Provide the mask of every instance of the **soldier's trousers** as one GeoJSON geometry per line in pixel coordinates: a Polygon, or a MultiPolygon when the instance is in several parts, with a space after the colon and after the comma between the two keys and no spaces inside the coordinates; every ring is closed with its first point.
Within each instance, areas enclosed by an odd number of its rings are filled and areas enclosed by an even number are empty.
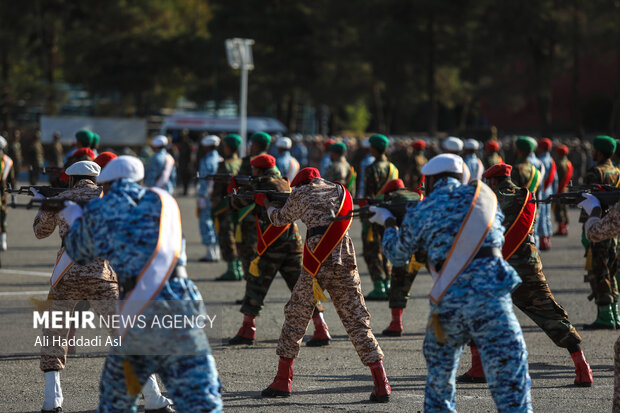
{"type": "Polygon", "coordinates": [[[214,359],[211,354],[195,355],[172,355],[142,356],[138,355],[124,356],[110,352],[106,359],[101,376],[98,413],[127,412],[137,412],[138,395],[130,395],[127,389],[123,364],[124,359],[129,361],[140,382],[144,384],[150,374],[158,373],[167,390],[177,412],[218,412],[222,411],[221,386],[214,359]]]}
{"type": "Polygon", "coordinates": [[[537,225],[537,235],[543,237],[552,236],[551,213],[551,208],[550,204],[538,204],[537,206],[539,211],[537,225]]]}
{"type": "Polygon", "coordinates": [[[480,354],[489,389],[499,412],[532,412],[530,389],[531,383],[528,371],[527,351],[520,327],[512,308],[512,302],[509,293],[502,293],[470,291],[466,293],[443,298],[437,306],[431,302],[431,314],[437,314],[440,327],[444,337],[444,344],[438,341],[435,328],[429,323],[423,347],[427,368],[427,375],[425,397],[425,412],[455,412],[455,381],[459,358],[465,344],[472,340],[476,343],[480,354]]]}
{"type": "Polygon", "coordinates": [[[237,250],[234,237],[234,227],[231,220],[230,213],[227,211],[216,217],[217,223],[216,227],[219,227],[218,238],[218,242],[220,247],[220,251],[223,261],[230,262],[238,259],[237,250]]]}
{"type": "Polygon", "coordinates": [[[241,233],[242,235],[241,242],[236,242],[236,247],[238,255],[241,261],[245,280],[252,276],[249,272],[250,263],[257,255],[256,248],[257,244],[256,225],[255,217],[246,217],[241,223],[236,225],[241,225],[241,233]]]}
{"type": "Polygon", "coordinates": [[[556,222],[561,223],[568,224],[569,222],[568,214],[567,210],[567,206],[563,204],[553,203],[552,205],[552,209],[554,213],[556,222]]]}
{"type": "Polygon", "coordinates": [[[618,291],[615,276],[617,272],[617,239],[613,238],[600,242],[591,242],[586,252],[586,268],[588,271],[588,280],[591,287],[596,305],[608,305],[618,300],[618,291]]]}
{"type": "MultiPolygon", "coordinates": [[[[118,282],[86,277],[80,280],[71,279],[59,281],[57,285],[49,291],[53,297],[49,311],[73,311],[80,300],[88,300],[97,314],[104,316],[115,314],[117,301],[119,296],[118,282]]],[[[43,328],[43,335],[47,337],[47,345],[42,346],[41,353],[40,367],[42,371],[61,370],[65,368],[66,362],[67,346],[54,345],[53,338],[68,339],[69,328],[56,329],[52,328],[47,329],[43,328]]]]}
{"type": "Polygon", "coordinates": [[[301,271],[302,254],[300,242],[294,240],[288,240],[284,241],[277,241],[268,248],[259,259],[258,263],[259,277],[250,274],[246,278],[246,291],[240,311],[244,314],[258,316],[263,308],[264,299],[268,292],[271,284],[276,275],[279,271],[291,292],[297,282],[301,271]]]}
{"type": "Polygon", "coordinates": [[[410,295],[411,287],[417,275],[417,271],[409,272],[407,266],[403,266],[401,267],[393,267],[392,274],[391,286],[389,294],[389,308],[405,308],[410,295]]]}
{"type": "Polygon", "coordinates": [[[206,245],[213,244],[218,242],[214,224],[211,214],[211,206],[208,204],[206,208],[199,209],[199,228],[201,236],[202,244],[206,245]]]}
{"type": "Polygon", "coordinates": [[[522,280],[521,284],[512,294],[513,303],[540,327],[558,347],[565,348],[570,348],[577,345],[581,342],[581,338],[569,320],[566,312],[561,305],[557,303],[550,289],[546,279],[542,271],[532,265],[528,270],[524,270],[524,266],[513,266],[518,272],[522,280]]]}
{"type": "Polygon", "coordinates": [[[363,249],[363,256],[368,268],[369,273],[373,282],[382,280],[389,279],[391,275],[392,265],[382,251],[382,240],[384,229],[384,227],[376,224],[364,224],[362,233],[363,249]],[[370,232],[373,236],[368,236],[370,232]]]}
{"type": "MultiPolygon", "coordinates": [[[[335,308],[363,364],[368,365],[383,358],[383,353],[370,328],[370,315],[365,305],[364,297],[361,292],[360,278],[355,264],[335,265],[329,262],[329,257],[317,274],[317,279],[321,287],[327,290],[335,308]]],[[[302,340],[312,316],[315,306],[312,283],[312,276],[303,269],[289,301],[284,308],[285,319],[276,352],[279,356],[287,358],[296,358],[299,353],[300,344],[302,340]]]]}

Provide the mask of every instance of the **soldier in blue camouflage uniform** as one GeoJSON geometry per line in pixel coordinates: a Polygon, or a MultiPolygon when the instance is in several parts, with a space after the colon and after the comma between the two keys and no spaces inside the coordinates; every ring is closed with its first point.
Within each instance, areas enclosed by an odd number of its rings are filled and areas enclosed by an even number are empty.
{"type": "MultiPolygon", "coordinates": [[[[499,412],[532,412],[526,347],[519,324],[513,312],[510,293],[520,282],[515,270],[495,254],[480,256],[480,251],[447,290],[438,305],[431,302],[431,317],[423,348],[428,370],[425,398],[425,411],[455,411],[455,378],[459,357],[465,344],[472,339],[478,344],[492,396],[499,412]]],[[[451,249],[457,233],[471,205],[475,188],[461,184],[462,159],[450,154],[444,154],[434,158],[421,170],[427,177],[428,197],[414,209],[408,211],[399,230],[388,210],[372,207],[376,214],[370,219],[387,226],[383,239],[383,247],[386,255],[397,266],[406,265],[413,253],[427,252],[429,265],[439,269],[451,249]]],[[[501,249],[503,243],[502,212],[498,209],[491,227],[482,244],[482,249],[501,249]]]]}
{"type": "Polygon", "coordinates": [[[155,153],[150,159],[144,180],[145,187],[159,187],[167,191],[172,194],[176,184],[176,167],[174,164],[174,160],[171,155],[167,152],[168,140],[165,136],[160,135],[153,139],[151,145],[155,153]],[[173,165],[169,165],[171,161],[173,165]]]}
{"type": "MultiPolygon", "coordinates": [[[[541,176],[540,195],[541,199],[545,199],[552,194],[557,192],[557,171],[553,167],[554,161],[550,153],[552,143],[550,139],[546,138],[542,138],[539,142],[538,147],[539,154],[538,158],[544,167],[544,172],[541,176]],[[545,190],[545,182],[552,181],[545,190]],[[549,176],[553,173],[553,177],[549,176]]],[[[539,236],[540,246],[540,250],[547,250],[551,248],[550,238],[552,234],[551,217],[551,204],[538,204],[538,212],[537,231],[539,236]]]]}
{"type": "MultiPolygon", "coordinates": [[[[200,180],[197,189],[197,204],[199,225],[202,242],[206,247],[206,255],[199,260],[202,262],[219,262],[220,254],[217,237],[212,216],[211,202],[210,199],[213,193],[214,187],[214,181],[200,180]]],[[[220,142],[219,136],[210,135],[205,137],[201,140],[201,144],[205,149],[205,154],[200,162],[199,169],[199,176],[203,177],[217,172],[221,157],[216,149],[220,142]]]]}
{"type": "MultiPolygon", "coordinates": [[[[158,195],[142,187],[137,183],[144,175],[144,170],[140,161],[136,157],[122,156],[108,163],[99,178],[104,184],[105,197],[91,201],[82,211],[76,204],[68,205],[61,213],[66,220],[72,223],[65,241],[67,251],[76,263],[84,265],[99,257],[107,259],[115,270],[121,287],[121,299],[134,287],[137,277],[145,267],[158,244],[162,204],[158,195]]],[[[158,373],[167,388],[179,412],[198,412],[221,411],[220,383],[211,351],[204,330],[194,330],[183,345],[192,350],[191,355],[161,355],[159,340],[144,340],[141,344],[143,353],[156,355],[123,355],[112,349],[106,360],[101,377],[99,412],[136,412],[137,395],[131,395],[127,387],[123,361],[129,361],[141,385],[151,373],[158,373]]],[[[152,303],[164,303],[174,300],[187,300],[188,305],[183,307],[186,316],[196,315],[196,310],[190,311],[194,303],[197,307],[202,299],[197,288],[184,272],[185,259],[183,251],[176,268],[152,303]]]]}

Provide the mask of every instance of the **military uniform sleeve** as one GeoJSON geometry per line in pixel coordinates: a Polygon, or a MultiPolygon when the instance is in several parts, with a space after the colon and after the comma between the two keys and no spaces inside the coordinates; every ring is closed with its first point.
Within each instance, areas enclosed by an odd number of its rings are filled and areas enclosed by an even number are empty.
{"type": "Polygon", "coordinates": [[[587,184],[596,184],[601,183],[601,177],[596,168],[592,168],[587,171],[583,181],[587,184]]]}
{"type": "Polygon", "coordinates": [[[385,254],[395,267],[405,266],[408,263],[412,255],[418,252],[422,233],[421,222],[413,211],[409,209],[399,230],[393,227],[386,228],[383,238],[382,244],[383,250],[385,254]]]}
{"type": "Polygon", "coordinates": [[[585,224],[585,232],[588,239],[593,242],[600,242],[611,238],[615,238],[620,232],[620,202],[614,205],[610,210],[609,213],[602,218],[594,217],[590,217],[585,224]]]}
{"type": "Polygon", "coordinates": [[[310,204],[306,201],[302,195],[301,190],[293,190],[293,191],[282,208],[270,208],[268,212],[270,220],[274,226],[283,226],[287,224],[292,223],[296,220],[301,218],[305,210],[310,204]]]}
{"type": "Polygon", "coordinates": [[[37,239],[42,239],[48,237],[53,234],[55,229],[58,224],[58,214],[55,212],[39,210],[38,214],[36,215],[34,220],[33,227],[34,233],[37,239]]]}
{"type": "Polygon", "coordinates": [[[366,197],[374,197],[376,194],[376,182],[375,171],[372,165],[367,166],[365,170],[364,185],[364,192],[363,192],[366,197]]]}
{"type": "Polygon", "coordinates": [[[81,265],[85,265],[93,261],[98,257],[95,250],[94,240],[89,230],[88,219],[86,215],[81,218],[76,220],[71,226],[67,235],[64,240],[65,246],[68,254],[75,262],[81,265]]]}

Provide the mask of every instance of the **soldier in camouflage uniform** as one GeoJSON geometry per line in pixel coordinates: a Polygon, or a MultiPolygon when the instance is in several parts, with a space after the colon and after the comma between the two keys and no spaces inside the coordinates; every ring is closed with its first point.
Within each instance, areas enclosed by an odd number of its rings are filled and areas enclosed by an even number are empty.
{"type": "Polygon", "coordinates": [[[426,146],[426,142],[421,139],[416,139],[412,144],[413,151],[414,151],[410,168],[407,174],[407,180],[405,181],[406,187],[411,188],[419,188],[423,183],[422,179],[423,175],[421,172],[421,169],[428,161],[424,154],[426,146]]]}
{"type": "Polygon", "coordinates": [[[4,137],[0,136],[0,218],[0,251],[7,251],[7,209],[8,197],[5,191],[10,185],[15,186],[14,164],[13,160],[7,155],[5,153],[8,143],[4,137]]]}
{"type": "MultiPolygon", "coordinates": [[[[205,255],[198,260],[201,262],[218,262],[220,258],[220,253],[216,230],[213,219],[213,215],[211,199],[214,188],[214,181],[201,179],[198,183],[196,194],[197,208],[199,224],[199,228],[202,242],[206,249],[205,255]]],[[[204,177],[216,173],[221,158],[216,148],[219,146],[220,138],[214,135],[209,135],[202,138],[201,145],[204,150],[204,154],[199,163],[199,176],[204,177]]]]}
{"type": "MultiPolygon", "coordinates": [[[[391,287],[389,293],[389,307],[391,310],[392,320],[388,327],[381,333],[385,336],[401,336],[403,332],[402,313],[407,304],[410,294],[411,287],[417,275],[419,269],[422,265],[413,260],[408,264],[404,266],[394,266],[392,272],[391,287]]],[[[404,182],[400,179],[396,179],[389,182],[383,191],[384,195],[384,201],[397,203],[401,202],[418,201],[423,198],[418,192],[410,191],[405,188],[404,182]]]]}
{"type": "MultiPolygon", "coordinates": [[[[243,271],[241,261],[240,261],[235,242],[233,221],[236,217],[236,213],[230,210],[225,196],[227,195],[226,184],[216,182],[214,185],[213,194],[211,199],[212,205],[213,216],[222,258],[227,264],[227,271],[218,277],[216,281],[240,281],[243,277],[243,271]]],[[[223,140],[223,154],[224,160],[218,164],[217,173],[237,175],[241,166],[241,159],[237,156],[237,151],[242,142],[241,136],[234,134],[229,134],[223,140]]]]}
{"type": "MultiPolygon", "coordinates": [[[[298,226],[293,222],[283,233],[273,240],[264,240],[268,246],[265,251],[254,259],[249,268],[249,274],[246,278],[246,290],[240,311],[244,314],[243,323],[236,336],[229,340],[229,344],[233,345],[244,344],[254,344],[256,333],[255,319],[260,313],[263,307],[265,297],[276,274],[280,272],[291,292],[300,276],[303,250],[298,226]]],[[[290,187],[288,181],[282,178],[275,165],[275,159],[272,155],[262,154],[251,159],[252,176],[260,177],[259,181],[251,187],[255,190],[274,190],[278,192],[290,192],[290,187]]],[[[330,337],[322,317],[315,308],[315,325],[320,331],[313,336],[313,340],[321,340],[320,344],[312,341],[311,345],[328,345],[330,337]]],[[[258,221],[258,227],[263,234],[272,225],[264,207],[257,203],[254,209],[255,216],[258,221]]],[[[238,210],[252,204],[254,200],[232,197],[231,206],[238,210]]],[[[256,226],[253,231],[256,235],[256,226]]]]}
{"type": "Polygon", "coordinates": [[[499,143],[495,140],[488,140],[484,146],[484,154],[482,158],[483,165],[487,169],[494,165],[499,163],[503,163],[503,160],[499,153],[500,147],[499,143]]]}
{"type": "MultiPolygon", "coordinates": [[[[390,287],[391,264],[382,252],[381,243],[383,232],[383,227],[364,220],[362,224],[363,258],[366,262],[373,284],[373,290],[366,296],[366,300],[387,300],[390,287]]],[[[389,141],[385,136],[376,134],[369,138],[371,155],[376,159],[365,171],[364,196],[371,199],[382,199],[381,189],[390,181],[398,178],[398,170],[387,158],[385,154],[389,141]]]]}
{"type": "MultiPolygon", "coordinates": [[[[455,412],[455,378],[459,357],[464,346],[471,339],[478,344],[492,396],[499,412],[532,412],[526,347],[518,321],[514,315],[510,293],[520,282],[517,272],[500,256],[503,240],[502,213],[498,208],[487,233],[477,235],[472,241],[477,241],[479,236],[483,237],[480,247],[466,267],[447,280],[437,295],[431,296],[430,304],[431,310],[423,348],[428,370],[424,411],[455,412]]],[[[414,253],[423,252],[427,254],[428,268],[444,268],[447,259],[451,259],[456,238],[471,207],[476,187],[462,184],[463,160],[455,154],[442,154],[430,160],[421,171],[426,174],[427,196],[416,208],[408,210],[399,230],[391,213],[384,208],[371,207],[373,221],[386,225],[382,246],[389,259],[397,266],[406,265],[414,253]]],[[[477,188],[485,193],[484,199],[491,201],[488,194],[489,188],[477,188]]],[[[441,281],[442,275],[433,276],[441,281]]]]}
{"type": "Polygon", "coordinates": [[[331,163],[327,168],[323,178],[330,181],[342,183],[349,191],[353,197],[355,197],[356,181],[356,174],[353,168],[347,161],[345,155],[347,149],[345,144],[341,142],[330,145],[328,150],[330,155],[331,163]]]}
{"type": "MultiPolygon", "coordinates": [[[[576,376],[574,383],[579,386],[591,387],[593,381],[592,372],[580,346],[581,338],[569,320],[566,311],[556,301],[550,289],[542,270],[542,264],[538,250],[533,242],[535,218],[526,237],[508,259],[508,263],[516,270],[522,281],[521,285],[512,292],[512,301],[520,309],[542,329],[558,347],[566,348],[573,359],[576,369],[576,376]]],[[[483,176],[496,195],[501,209],[505,216],[503,223],[504,228],[508,231],[520,217],[525,203],[529,198],[529,190],[518,187],[510,180],[511,165],[499,164],[485,171],[483,176]]],[[[472,345],[472,368],[466,373],[458,378],[458,382],[485,382],[484,374],[477,349],[472,345]]],[[[510,239],[507,231],[506,243],[510,239]]]]}
{"type": "MultiPolygon", "coordinates": [[[[568,158],[569,148],[565,145],[559,145],[554,148],[557,155],[556,161],[558,178],[558,194],[567,191],[566,187],[571,181],[573,173],[573,166],[571,162],[568,158]]],[[[559,203],[554,203],[552,206],[556,221],[558,224],[558,229],[553,235],[568,236],[568,227],[569,221],[567,205],[559,203]]]]}
{"type": "Polygon", "coordinates": [[[530,139],[523,137],[519,137],[515,143],[516,150],[515,151],[516,159],[511,174],[511,179],[515,185],[526,188],[535,195],[537,194],[541,181],[541,174],[537,167],[531,163],[528,156],[535,150],[535,144],[530,139]]]}
{"type": "MultiPolygon", "coordinates": [[[[585,325],[583,329],[614,329],[620,326],[620,318],[618,314],[618,291],[615,277],[617,270],[617,238],[611,238],[598,242],[586,242],[586,265],[587,275],[592,291],[592,295],[598,310],[596,320],[591,324],[585,325]]],[[[587,171],[584,180],[586,184],[603,184],[617,186],[620,182],[620,172],[612,163],[610,158],[614,154],[616,147],[615,140],[607,136],[597,136],[593,143],[593,155],[596,165],[587,171]]],[[[583,212],[579,221],[584,223],[587,217],[583,212]]]]}

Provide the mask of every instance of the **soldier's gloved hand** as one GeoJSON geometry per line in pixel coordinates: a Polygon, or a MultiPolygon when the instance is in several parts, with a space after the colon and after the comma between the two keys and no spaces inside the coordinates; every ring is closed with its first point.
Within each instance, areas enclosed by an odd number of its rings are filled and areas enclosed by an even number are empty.
{"type": "Polygon", "coordinates": [[[369,219],[369,222],[374,223],[381,225],[384,225],[386,220],[390,218],[395,218],[394,216],[388,209],[374,206],[370,206],[368,210],[374,213],[369,219]]]}
{"type": "Polygon", "coordinates": [[[207,207],[207,199],[203,197],[199,197],[198,199],[197,197],[197,207],[200,209],[206,209],[207,207]]]}
{"type": "Polygon", "coordinates": [[[578,204],[577,206],[584,209],[585,212],[589,215],[591,215],[592,211],[596,208],[601,208],[601,205],[599,200],[593,195],[589,193],[582,193],[582,195],[585,199],[578,204]]]}
{"type": "Polygon", "coordinates": [[[46,197],[37,191],[35,187],[31,186],[29,189],[33,194],[32,200],[41,200],[46,198],[46,197]]]}
{"type": "Polygon", "coordinates": [[[70,201],[65,201],[65,208],[59,212],[60,215],[68,224],[70,226],[78,219],[82,217],[83,213],[81,206],[74,202],[70,201]]]}

